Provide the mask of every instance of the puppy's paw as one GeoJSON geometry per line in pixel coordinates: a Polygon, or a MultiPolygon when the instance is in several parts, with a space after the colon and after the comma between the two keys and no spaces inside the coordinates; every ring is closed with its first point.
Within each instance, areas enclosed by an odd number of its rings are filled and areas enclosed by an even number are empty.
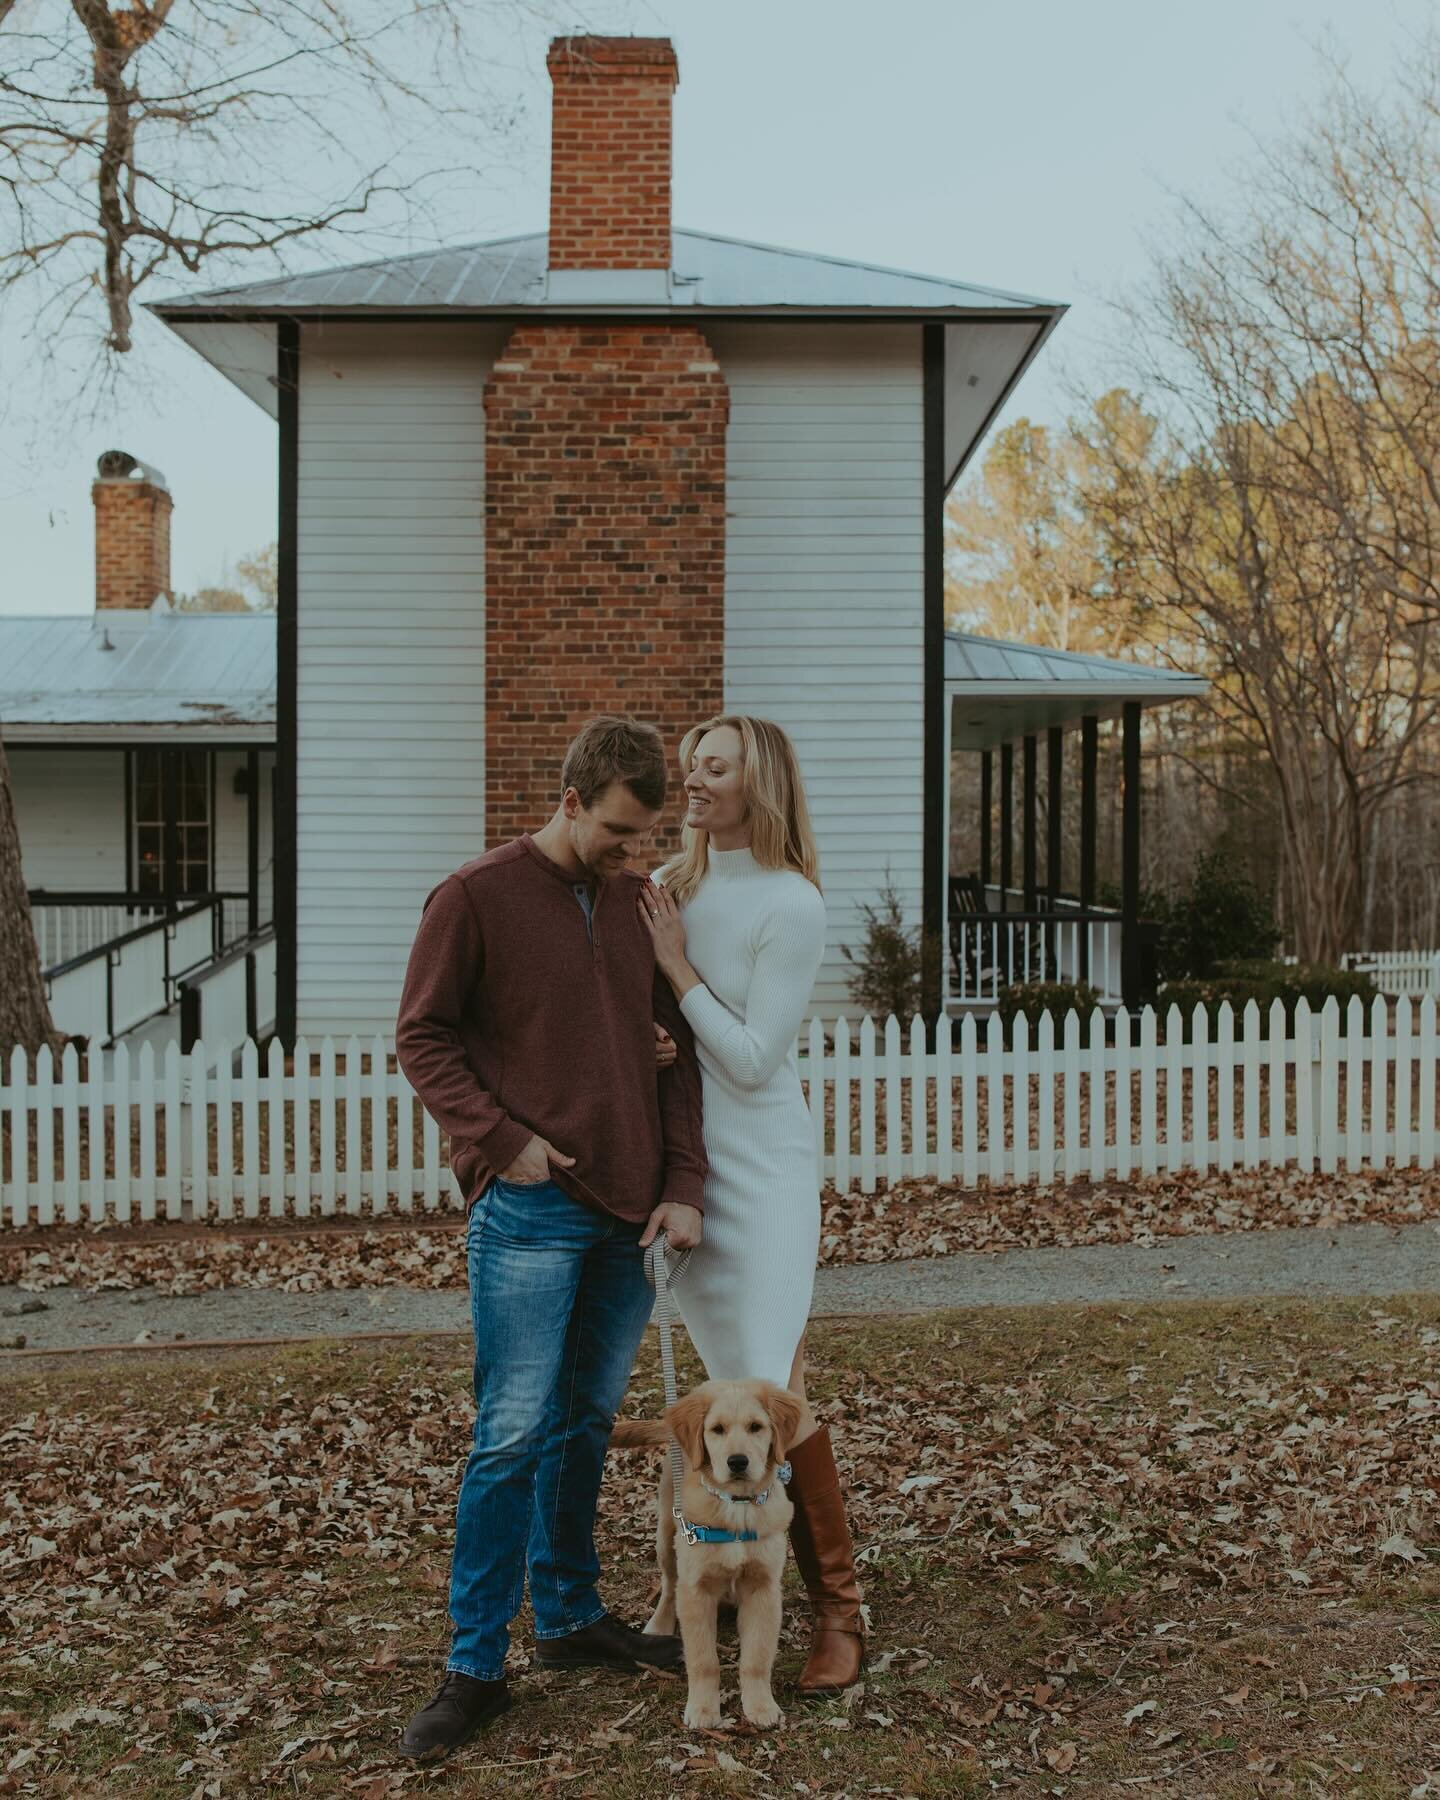
{"type": "Polygon", "coordinates": [[[782,1711],[772,1696],[764,1695],[743,1701],[743,1710],[745,1718],[753,1725],[763,1730],[779,1726],[784,1720],[782,1711]]]}
{"type": "Polygon", "coordinates": [[[702,1699],[692,1695],[687,1703],[682,1720],[686,1726],[693,1729],[718,1729],[722,1723],[722,1711],[718,1700],[702,1699]]]}

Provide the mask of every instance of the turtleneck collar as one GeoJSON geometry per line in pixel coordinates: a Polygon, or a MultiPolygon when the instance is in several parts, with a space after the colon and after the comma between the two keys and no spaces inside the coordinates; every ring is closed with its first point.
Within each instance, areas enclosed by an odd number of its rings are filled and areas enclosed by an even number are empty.
{"type": "Polygon", "coordinates": [[[722,879],[737,878],[764,872],[748,846],[730,850],[719,850],[711,844],[708,848],[707,873],[711,876],[722,879]]]}

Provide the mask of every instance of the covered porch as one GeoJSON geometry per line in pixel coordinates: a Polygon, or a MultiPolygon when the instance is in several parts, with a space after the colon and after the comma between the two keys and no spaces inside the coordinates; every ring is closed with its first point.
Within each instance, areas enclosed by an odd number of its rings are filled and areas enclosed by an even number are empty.
{"type": "Polygon", "coordinates": [[[959,632],[945,633],[945,736],[947,851],[944,905],[944,1004],[951,1013],[992,1009],[1006,986],[1024,982],[1089,983],[1107,1009],[1137,1007],[1153,992],[1154,974],[1146,926],[1138,911],[1141,880],[1141,720],[1144,709],[1204,694],[1205,679],[1096,656],[1050,650],[959,632]],[[1102,802],[1119,810],[1119,904],[1101,904],[1098,855],[1102,802]],[[1119,793],[1100,782],[1102,724],[1118,742],[1119,793]],[[979,780],[957,781],[972,757],[979,780]]]}

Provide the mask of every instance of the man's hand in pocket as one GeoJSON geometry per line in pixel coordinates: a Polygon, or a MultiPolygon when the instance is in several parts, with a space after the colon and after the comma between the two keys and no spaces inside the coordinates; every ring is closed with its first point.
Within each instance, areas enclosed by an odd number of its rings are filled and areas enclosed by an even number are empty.
{"type": "Polygon", "coordinates": [[[562,1168],[573,1168],[575,1159],[560,1152],[546,1140],[536,1134],[512,1164],[498,1173],[501,1180],[511,1185],[540,1185],[550,1180],[552,1165],[562,1168]]]}

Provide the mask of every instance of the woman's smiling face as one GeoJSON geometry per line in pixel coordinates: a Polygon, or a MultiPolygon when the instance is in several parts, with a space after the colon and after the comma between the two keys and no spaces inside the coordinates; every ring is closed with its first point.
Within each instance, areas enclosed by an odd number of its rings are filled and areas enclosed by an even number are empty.
{"type": "Polygon", "coordinates": [[[732,726],[721,726],[708,731],[696,746],[690,771],[683,782],[687,797],[686,823],[715,837],[736,831],[745,824],[743,785],[743,745],[739,732],[732,726]]]}

